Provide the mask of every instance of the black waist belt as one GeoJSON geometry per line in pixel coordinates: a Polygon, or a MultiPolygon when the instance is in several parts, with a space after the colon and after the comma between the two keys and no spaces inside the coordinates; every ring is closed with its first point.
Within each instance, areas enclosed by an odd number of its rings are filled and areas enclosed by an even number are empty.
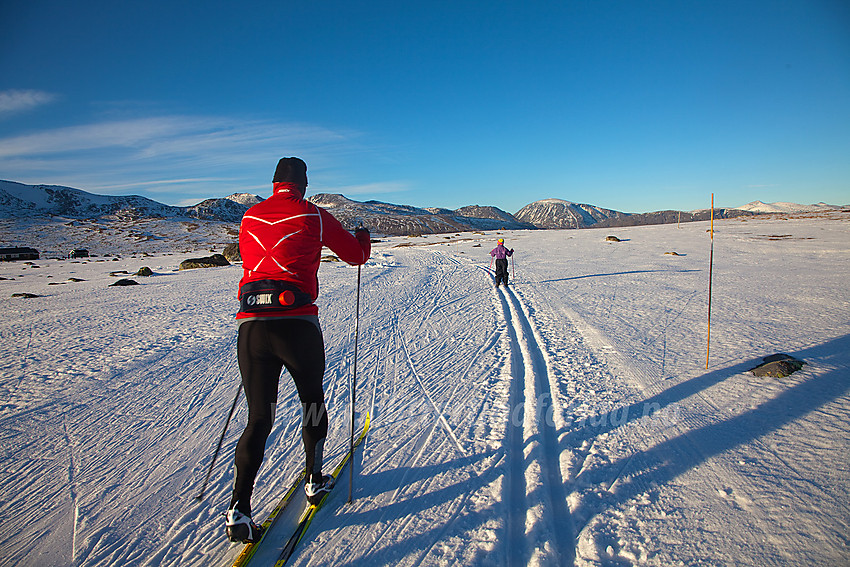
{"type": "Polygon", "coordinates": [[[259,313],[294,309],[313,303],[312,297],[291,283],[278,280],[260,280],[242,285],[240,289],[240,312],[247,313],[259,313]]]}

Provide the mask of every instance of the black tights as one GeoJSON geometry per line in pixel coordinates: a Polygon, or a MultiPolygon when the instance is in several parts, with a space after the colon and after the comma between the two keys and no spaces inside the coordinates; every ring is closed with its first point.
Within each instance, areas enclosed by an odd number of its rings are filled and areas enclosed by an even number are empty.
{"type": "Polygon", "coordinates": [[[256,477],[262,463],[266,441],[273,426],[280,374],[284,365],[293,378],[303,408],[302,435],[306,459],[306,469],[314,478],[321,477],[322,448],[328,429],[328,420],[324,402],[323,379],[325,367],[325,357],[322,333],[316,325],[306,319],[275,319],[246,321],[239,326],[237,351],[242,382],[249,409],[248,423],[237,445],[235,459],[236,468],[234,488],[230,507],[236,507],[245,514],[251,515],[250,501],[256,477]]]}

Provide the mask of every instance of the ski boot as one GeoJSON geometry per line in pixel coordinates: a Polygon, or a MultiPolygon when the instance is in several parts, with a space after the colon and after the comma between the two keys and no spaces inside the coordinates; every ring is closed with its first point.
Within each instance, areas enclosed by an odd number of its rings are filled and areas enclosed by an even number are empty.
{"type": "Polygon", "coordinates": [[[252,521],[252,519],[238,510],[234,508],[228,510],[225,514],[227,536],[231,542],[254,543],[258,542],[261,538],[263,532],[263,528],[252,521]]]}
{"type": "Polygon", "coordinates": [[[305,485],[305,491],[308,501],[313,505],[318,505],[326,494],[330,492],[334,485],[335,479],[329,475],[324,475],[319,482],[314,482],[308,481],[305,485]]]}

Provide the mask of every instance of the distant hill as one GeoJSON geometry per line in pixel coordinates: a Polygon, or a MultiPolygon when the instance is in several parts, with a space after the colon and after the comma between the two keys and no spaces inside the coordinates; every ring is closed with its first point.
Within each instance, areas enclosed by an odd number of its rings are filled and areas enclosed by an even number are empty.
{"type": "Polygon", "coordinates": [[[28,185],[7,181],[0,181],[0,216],[8,218],[37,215],[54,215],[75,218],[86,218],[109,217],[118,219],[161,218],[180,216],[183,212],[181,208],[165,205],[144,197],[136,196],[107,196],[91,194],[81,190],[67,187],[47,185],[28,185]]]}
{"type": "MultiPolygon", "coordinates": [[[[671,224],[710,220],[712,215],[711,209],[687,212],[671,210],[631,214],[621,218],[603,220],[596,224],[597,228],[671,224]]],[[[759,213],[739,209],[715,208],[713,214],[715,219],[732,218],[743,216],[751,216],[759,213]]]]}
{"type": "Polygon", "coordinates": [[[804,205],[786,202],[766,203],[759,201],[755,201],[739,207],[738,209],[744,210],[756,213],[784,213],[809,212],[831,210],[835,210],[845,208],[840,206],[830,205],[822,202],[811,205],[804,205]]]}
{"type": "Polygon", "coordinates": [[[243,193],[235,193],[224,198],[230,200],[242,205],[249,207],[254,205],[264,200],[264,199],[258,196],[253,194],[243,193]]]}
{"type": "Polygon", "coordinates": [[[509,223],[522,222],[514,215],[512,215],[494,206],[489,206],[469,205],[458,209],[453,213],[467,218],[488,219],[509,223]]]}
{"type": "Polygon", "coordinates": [[[439,233],[480,230],[517,229],[534,229],[533,225],[521,222],[510,214],[495,207],[483,207],[469,206],[455,211],[447,209],[426,209],[403,205],[398,205],[377,201],[357,202],[338,194],[318,194],[308,197],[308,200],[328,210],[348,228],[355,228],[362,223],[374,233],[392,235],[401,235],[439,233]]]}
{"type": "Polygon", "coordinates": [[[182,208],[186,216],[203,220],[209,220],[240,223],[243,215],[247,210],[250,207],[226,196],[225,198],[207,199],[196,205],[182,208]]]}
{"type": "MultiPolygon", "coordinates": [[[[141,196],[108,196],[92,194],[75,188],[46,185],[27,185],[9,181],[0,181],[0,218],[21,218],[35,215],[65,217],[72,219],[100,219],[122,221],[145,219],[194,219],[238,224],[247,209],[264,199],[252,194],[236,194],[223,198],[207,199],[195,205],[184,207],[168,206],[141,196]]],[[[456,211],[447,209],[429,210],[406,205],[398,205],[376,201],[358,202],[337,194],[310,195],[309,200],[330,210],[347,228],[352,229],[362,223],[378,234],[397,235],[439,233],[476,230],[517,229],[534,229],[534,225],[520,221],[508,213],[495,207],[468,206],[456,211]]]]}
{"type": "Polygon", "coordinates": [[[98,195],[68,187],[49,185],[29,185],[8,181],[0,181],[0,217],[5,218],[38,215],[50,215],[81,219],[102,219],[123,220],[182,218],[239,223],[246,209],[262,200],[259,196],[248,194],[236,194],[223,198],[208,199],[188,207],[169,206],[141,196],[114,196],[98,195]]]}
{"type": "Polygon", "coordinates": [[[597,225],[601,221],[617,220],[627,218],[629,214],[585,204],[578,204],[559,199],[545,199],[528,204],[515,214],[517,219],[539,228],[573,229],[584,228],[597,225]]]}
{"type": "MultiPolygon", "coordinates": [[[[544,199],[528,204],[514,215],[493,206],[470,205],[454,210],[442,208],[424,208],[373,201],[358,202],[337,194],[324,193],[309,196],[308,200],[329,210],[350,230],[362,224],[376,234],[395,235],[425,234],[483,230],[552,229],[576,229],[594,227],[613,227],[698,221],[710,219],[710,211],[658,211],[646,213],[627,213],[559,199],[544,199]]],[[[178,219],[238,224],[247,209],[263,200],[258,195],[239,193],[222,198],[209,199],[188,207],[169,206],[141,196],[108,196],[92,194],[78,189],[51,185],[27,185],[10,181],[0,181],[0,218],[27,218],[35,216],[51,216],[75,219],[127,221],[145,219],[178,219]]],[[[791,203],[765,203],[758,201],[733,209],[715,208],[715,218],[729,218],[745,215],[815,211],[847,208],[819,203],[815,205],[799,205],[791,203]]]]}
{"type": "MultiPolygon", "coordinates": [[[[712,214],[710,209],[691,211],[682,211],[670,210],[641,213],[626,213],[584,204],[578,204],[558,199],[545,199],[525,205],[515,216],[518,220],[530,223],[539,228],[605,228],[678,223],[710,220],[712,214]]],[[[772,213],[812,212],[832,210],[847,210],[847,206],[838,206],[821,203],[813,205],[802,205],[791,203],[779,203],[767,204],[757,201],[740,207],[732,208],[714,208],[714,219],[732,218],[772,213]]]]}

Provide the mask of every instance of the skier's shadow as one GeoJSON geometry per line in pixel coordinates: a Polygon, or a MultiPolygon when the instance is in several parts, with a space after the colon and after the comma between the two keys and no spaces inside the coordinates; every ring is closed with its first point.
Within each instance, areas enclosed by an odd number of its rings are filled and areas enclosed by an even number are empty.
{"type": "Polygon", "coordinates": [[[685,269],[683,270],[637,270],[618,272],[607,273],[589,274],[546,280],[542,280],[535,283],[552,283],[599,277],[607,277],[638,274],[653,273],[680,273],[699,272],[703,270],[691,269],[685,269]]]}
{"type": "MultiPolygon", "coordinates": [[[[425,554],[435,543],[439,542],[446,531],[451,529],[458,514],[463,514],[469,525],[483,525],[492,518],[492,510],[477,510],[475,506],[468,506],[465,501],[469,496],[494,483],[505,473],[498,465],[500,451],[491,450],[484,452],[465,456],[431,465],[412,467],[399,467],[365,475],[360,481],[364,491],[369,492],[372,487],[389,487],[382,493],[369,493],[370,505],[355,512],[341,511],[341,521],[348,528],[359,525],[367,529],[380,525],[392,525],[396,522],[419,518],[429,510],[451,502],[460,501],[454,513],[448,518],[441,512],[433,522],[428,523],[428,529],[405,533],[403,537],[388,545],[380,545],[378,540],[369,552],[340,565],[389,565],[398,564],[415,552],[425,554]],[[448,473],[458,479],[435,490],[421,490],[422,483],[448,473]],[[399,486],[399,479],[405,479],[405,486],[419,487],[393,498],[391,490],[399,486]],[[390,500],[389,504],[381,505],[382,500],[390,500]],[[494,461],[482,466],[488,460],[494,461]]],[[[347,483],[343,474],[343,483],[338,487],[338,491],[347,491],[347,483]]]]}
{"type": "MultiPolygon", "coordinates": [[[[711,458],[767,435],[843,396],[850,392],[850,375],[837,360],[838,369],[821,374],[816,374],[792,386],[755,408],[720,422],[689,430],[647,449],[611,462],[590,466],[571,482],[583,485],[600,485],[607,490],[604,503],[597,500],[583,500],[574,512],[576,537],[588,520],[601,512],[600,507],[617,508],[653,487],[667,484],[711,458]],[[616,490],[610,491],[616,482],[616,490]]],[[[672,387],[643,401],[582,421],[582,425],[569,432],[562,440],[562,450],[575,448],[647,416],[647,410],[664,417],[664,410],[735,375],[749,370],[760,363],[762,359],[758,358],[707,373],[672,387]]],[[[850,350],[850,334],[793,354],[798,358],[827,360],[850,350]]]]}

